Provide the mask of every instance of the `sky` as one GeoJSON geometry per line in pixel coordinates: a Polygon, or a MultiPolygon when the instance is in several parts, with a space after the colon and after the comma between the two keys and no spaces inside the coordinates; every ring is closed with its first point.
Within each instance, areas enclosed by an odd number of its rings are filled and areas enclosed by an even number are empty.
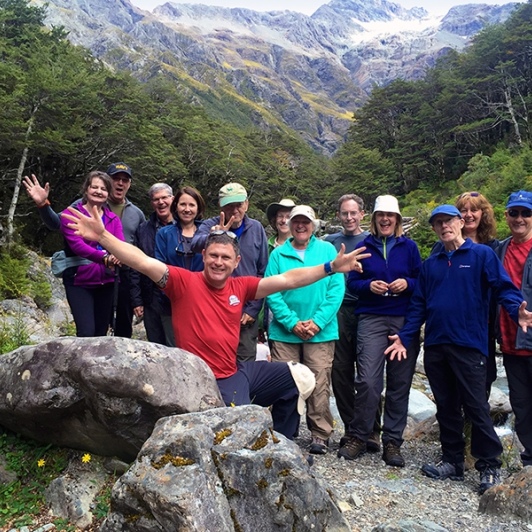
{"type": "MultiPolygon", "coordinates": [[[[299,12],[310,15],[316,11],[320,6],[329,2],[329,0],[183,0],[174,3],[186,3],[228,7],[243,7],[258,11],[290,10],[299,12]]],[[[445,14],[451,7],[462,4],[504,4],[510,2],[506,0],[391,0],[407,8],[416,6],[423,7],[431,14],[445,14]]],[[[132,3],[138,7],[152,11],[154,7],[164,4],[166,0],[131,0],[132,3]]]]}

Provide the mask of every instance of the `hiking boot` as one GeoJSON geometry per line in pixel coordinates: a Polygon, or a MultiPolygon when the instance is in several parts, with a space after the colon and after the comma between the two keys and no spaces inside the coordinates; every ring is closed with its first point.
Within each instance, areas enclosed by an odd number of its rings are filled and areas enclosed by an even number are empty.
{"type": "Polygon", "coordinates": [[[490,488],[496,485],[501,483],[500,474],[500,470],[497,468],[487,467],[480,472],[480,477],[479,494],[481,495],[490,488]]]}
{"type": "Polygon", "coordinates": [[[341,438],[339,442],[339,448],[343,447],[349,440],[352,436],[346,433],[341,438]]]}
{"type": "Polygon", "coordinates": [[[366,443],[367,449],[367,451],[372,453],[376,453],[380,452],[380,436],[379,432],[372,432],[369,437],[366,443]]]}
{"type": "Polygon", "coordinates": [[[436,464],[424,464],[421,469],[422,473],[426,475],[427,477],[439,480],[444,480],[448,478],[454,481],[464,481],[463,466],[443,461],[441,461],[436,464]]]}
{"type": "MultiPolygon", "coordinates": [[[[366,447],[368,452],[375,453],[380,452],[380,440],[378,432],[373,432],[369,437],[366,443],[366,447]]],[[[341,438],[339,444],[340,448],[344,446],[349,440],[352,436],[348,434],[344,434],[341,438]]]]}
{"type": "Polygon", "coordinates": [[[325,440],[318,437],[313,437],[312,442],[309,448],[309,453],[314,454],[318,454],[323,455],[327,453],[328,451],[328,444],[329,444],[328,440],[325,440]]]}
{"type": "Polygon", "coordinates": [[[400,448],[394,442],[390,441],[384,445],[384,449],[382,457],[385,462],[388,466],[399,467],[404,467],[405,463],[404,459],[401,454],[400,448]]]}
{"type": "Polygon", "coordinates": [[[347,460],[354,460],[366,452],[367,448],[365,442],[356,437],[349,437],[348,441],[339,449],[337,454],[338,458],[343,458],[347,460]]]}

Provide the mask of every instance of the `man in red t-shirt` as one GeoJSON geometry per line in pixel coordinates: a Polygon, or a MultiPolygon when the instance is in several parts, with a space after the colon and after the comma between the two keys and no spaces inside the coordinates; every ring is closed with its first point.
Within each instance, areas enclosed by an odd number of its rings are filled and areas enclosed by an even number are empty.
{"type": "Polygon", "coordinates": [[[244,304],[251,299],[261,299],[272,293],[305,286],[334,273],[346,273],[352,270],[362,271],[358,260],[367,257],[362,247],[346,255],[343,246],[334,260],[321,265],[295,269],[268,278],[246,277],[230,277],[241,259],[236,236],[229,229],[232,219],[225,225],[221,219],[221,229],[211,230],[202,253],[205,266],[203,272],[192,272],[167,265],[144,254],[140,249],[119,240],[106,231],[96,212],[89,212],[90,218],[70,208],[71,214],[63,215],[71,221],[68,225],[85,239],[99,242],[104,249],[113,254],[123,263],[148,276],[165,291],[172,304],[173,325],[180,347],[202,358],[213,372],[226,405],[257,404],[263,406],[272,405],[273,428],[291,440],[296,435],[304,401],[312,392],[315,382],[311,371],[302,364],[257,362],[237,362],[236,352],[239,340],[240,322],[244,304]]]}
{"type": "MultiPolygon", "coordinates": [[[[524,466],[532,464],[532,330],[524,333],[510,317],[505,310],[501,309],[500,321],[501,339],[501,348],[509,386],[510,400],[515,416],[515,429],[524,449],[521,458],[524,466]]],[[[532,192],[522,190],[510,195],[506,208],[505,217],[512,236],[502,242],[498,250],[498,254],[513,283],[520,289],[528,305],[532,305],[532,192]]]]}

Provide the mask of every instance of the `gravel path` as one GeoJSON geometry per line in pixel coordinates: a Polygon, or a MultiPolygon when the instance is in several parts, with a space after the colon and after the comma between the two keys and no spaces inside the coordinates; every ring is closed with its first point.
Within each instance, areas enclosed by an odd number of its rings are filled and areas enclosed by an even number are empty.
{"type": "MultiPolygon", "coordinates": [[[[380,454],[366,454],[354,461],[339,460],[336,455],[340,435],[335,435],[328,454],[314,457],[313,471],[315,475],[325,480],[335,493],[346,518],[354,531],[371,532],[376,526],[401,520],[430,521],[450,531],[471,532],[532,532],[532,525],[502,517],[484,515],[478,512],[479,496],[476,491],[479,479],[478,474],[474,469],[466,472],[464,482],[431,480],[420,473],[422,463],[439,459],[439,442],[406,441],[401,449],[406,461],[406,468],[393,468],[385,465],[380,454]]],[[[301,437],[296,441],[304,450],[310,445],[310,433],[302,426],[301,437]]],[[[503,479],[509,473],[503,469],[503,479]]]]}

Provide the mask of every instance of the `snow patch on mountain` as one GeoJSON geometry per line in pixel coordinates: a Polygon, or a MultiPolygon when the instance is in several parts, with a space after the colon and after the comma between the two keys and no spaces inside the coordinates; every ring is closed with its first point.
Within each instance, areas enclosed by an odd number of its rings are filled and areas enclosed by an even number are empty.
{"type": "Polygon", "coordinates": [[[364,22],[356,19],[352,19],[353,24],[361,26],[365,31],[361,33],[355,32],[351,34],[351,43],[355,45],[371,41],[382,36],[402,34],[402,35],[417,34],[428,31],[436,31],[441,23],[443,16],[431,16],[421,19],[410,19],[406,20],[398,17],[387,21],[377,20],[368,22],[364,22]]]}

